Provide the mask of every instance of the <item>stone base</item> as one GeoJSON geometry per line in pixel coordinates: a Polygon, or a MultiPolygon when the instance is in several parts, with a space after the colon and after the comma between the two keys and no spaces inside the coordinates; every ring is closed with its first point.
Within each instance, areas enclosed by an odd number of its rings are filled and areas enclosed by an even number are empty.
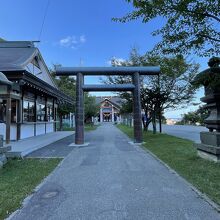
{"type": "Polygon", "coordinates": [[[198,156],[202,158],[207,160],[216,162],[220,162],[220,155],[215,155],[204,151],[198,150],[197,149],[198,156]]]}
{"type": "Polygon", "coordinates": [[[140,146],[146,142],[137,143],[137,142],[130,141],[127,143],[134,145],[140,146]]]}
{"type": "Polygon", "coordinates": [[[2,154],[7,152],[11,150],[11,146],[3,146],[5,147],[0,147],[0,154],[2,154]]]}
{"type": "Polygon", "coordinates": [[[200,157],[205,159],[217,162],[220,162],[220,133],[218,132],[201,132],[200,135],[201,143],[197,143],[193,145],[197,148],[198,154],[200,157]]]}
{"type": "Polygon", "coordinates": [[[200,132],[200,139],[202,144],[209,145],[216,147],[220,147],[220,132],[200,132]]]}
{"type": "Polygon", "coordinates": [[[79,144],[72,143],[69,145],[67,146],[80,147],[84,147],[89,145],[89,143],[79,144]]]}
{"type": "Polygon", "coordinates": [[[204,151],[211,154],[216,155],[220,155],[220,147],[218,147],[214,146],[201,143],[197,143],[193,145],[198,149],[196,150],[199,150],[204,151]]]}

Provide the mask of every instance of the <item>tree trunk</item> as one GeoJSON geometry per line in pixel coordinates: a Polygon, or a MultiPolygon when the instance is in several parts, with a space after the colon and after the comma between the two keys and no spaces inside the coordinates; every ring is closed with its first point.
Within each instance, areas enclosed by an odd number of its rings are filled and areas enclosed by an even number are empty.
{"type": "Polygon", "coordinates": [[[152,119],[153,130],[153,134],[156,134],[156,116],[155,112],[153,112],[152,119]]]}
{"type": "Polygon", "coordinates": [[[159,110],[159,132],[162,133],[162,123],[161,110],[159,110]]]}

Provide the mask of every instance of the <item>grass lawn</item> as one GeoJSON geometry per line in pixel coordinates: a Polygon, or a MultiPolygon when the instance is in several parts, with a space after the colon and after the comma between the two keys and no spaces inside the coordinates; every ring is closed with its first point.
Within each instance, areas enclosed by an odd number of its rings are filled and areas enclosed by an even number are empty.
{"type": "MultiPolygon", "coordinates": [[[[144,147],[151,151],[155,155],[167,164],[189,182],[202,192],[209,196],[213,201],[220,205],[220,164],[202,159],[197,156],[196,150],[193,146],[193,142],[191,141],[164,134],[154,134],[150,132],[144,132],[144,147]]],[[[128,127],[124,125],[118,125],[117,127],[120,129],[130,137],[133,138],[133,128],[128,127]]]]}
{"type": "MultiPolygon", "coordinates": [[[[96,128],[100,125],[86,124],[85,125],[85,131],[89,131],[96,130],[96,128]]],[[[74,128],[65,127],[64,126],[63,131],[73,131],[76,129],[74,128]]]]}
{"type": "Polygon", "coordinates": [[[56,167],[61,160],[59,159],[13,159],[8,162],[0,171],[0,219],[4,219],[6,217],[11,213],[20,207],[23,199],[27,197],[40,182],[56,167]]]}

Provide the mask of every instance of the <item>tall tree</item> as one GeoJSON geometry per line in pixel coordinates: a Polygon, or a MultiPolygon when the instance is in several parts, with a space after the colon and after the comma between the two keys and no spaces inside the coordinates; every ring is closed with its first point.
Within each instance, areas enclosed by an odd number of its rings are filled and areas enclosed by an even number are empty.
{"type": "Polygon", "coordinates": [[[147,0],[125,0],[128,2],[133,4],[135,10],[121,18],[115,18],[114,21],[126,22],[140,18],[144,24],[155,18],[164,18],[165,22],[163,27],[154,31],[152,36],[158,35],[162,36],[162,41],[157,44],[156,48],[161,50],[165,53],[183,53],[187,54],[192,51],[198,55],[202,56],[219,55],[220,51],[220,0],[147,0]]]}
{"type": "MultiPolygon", "coordinates": [[[[173,109],[182,107],[189,104],[193,100],[195,92],[195,88],[191,84],[194,78],[198,71],[199,66],[196,64],[192,64],[188,62],[181,56],[166,57],[162,57],[153,53],[148,53],[144,55],[139,55],[136,49],[132,49],[129,60],[123,61],[119,61],[116,59],[112,59],[112,65],[129,66],[161,66],[161,73],[159,77],[151,76],[146,76],[141,79],[141,100],[142,108],[145,113],[145,117],[143,119],[143,123],[146,130],[151,120],[155,127],[155,118],[160,115],[160,113],[167,109],[173,109]]],[[[112,84],[116,84],[131,83],[131,78],[128,76],[108,76],[104,83],[112,84]]],[[[120,96],[128,101],[126,105],[130,105],[130,107],[125,105],[124,109],[132,109],[132,93],[120,93],[120,96]]]]}
{"type": "MultiPolygon", "coordinates": [[[[54,70],[50,70],[51,74],[59,89],[63,92],[71,97],[75,100],[76,96],[75,91],[75,86],[76,82],[75,78],[68,76],[62,76],[56,77],[55,72],[54,70]]],[[[86,121],[90,120],[92,116],[96,116],[96,115],[98,111],[98,107],[95,100],[95,97],[89,95],[89,93],[84,93],[84,107],[85,111],[84,113],[85,117],[85,121],[86,121]]],[[[59,116],[60,120],[60,128],[62,131],[62,119],[63,115],[65,115],[71,112],[75,112],[75,102],[74,105],[71,106],[67,104],[63,104],[59,106],[58,111],[59,116]]]]}
{"type": "Polygon", "coordinates": [[[85,116],[85,122],[91,122],[91,118],[97,115],[98,111],[98,109],[99,109],[97,104],[96,103],[96,98],[93,96],[89,95],[89,93],[84,93],[84,97],[85,101],[84,100],[85,114],[84,112],[85,116]]]}
{"type": "MultiPolygon", "coordinates": [[[[55,69],[54,67],[51,71],[50,69],[51,75],[52,77],[55,82],[60,90],[71,97],[75,100],[75,80],[73,77],[65,76],[61,76],[57,77],[55,74],[55,69]]],[[[58,112],[59,117],[60,121],[60,130],[62,130],[63,122],[62,123],[63,116],[69,114],[67,113],[73,112],[75,111],[75,107],[74,109],[75,104],[71,105],[64,103],[61,105],[59,105],[58,112]]]]}

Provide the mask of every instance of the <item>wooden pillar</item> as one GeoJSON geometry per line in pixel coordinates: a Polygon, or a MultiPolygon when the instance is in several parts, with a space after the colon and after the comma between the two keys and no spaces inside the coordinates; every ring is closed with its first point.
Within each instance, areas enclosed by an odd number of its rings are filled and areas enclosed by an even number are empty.
{"type": "Polygon", "coordinates": [[[137,72],[133,74],[133,83],[135,87],[133,91],[133,107],[134,125],[134,142],[136,143],[140,143],[143,141],[142,126],[141,109],[141,105],[140,88],[140,76],[138,72],[137,72]]]}
{"type": "Polygon", "coordinates": [[[35,94],[35,96],[34,100],[35,98],[34,103],[34,136],[36,136],[36,128],[37,124],[36,126],[37,122],[36,124],[37,120],[37,94],[35,94]]]}
{"type": "Polygon", "coordinates": [[[54,122],[53,125],[53,129],[55,130],[52,130],[56,132],[56,124],[55,120],[56,122],[55,117],[55,101],[53,97],[52,113],[52,118],[54,122]]]}
{"type": "Polygon", "coordinates": [[[10,142],[10,135],[11,119],[11,98],[10,95],[7,99],[6,108],[6,144],[9,144],[10,142]]]}
{"type": "Polygon", "coordinates": [[[75,124],[76,129],[75,134],[75,144],[84,144],[84,95],[82,87],[83,85],[83,79],[84,77],[82,73],[77,73],[76,82],[76,107],[75,124]]]}
{"type": "Polygon", "coordinates": [[[114,122],[114,106],[112,104],[112,122],[114,122]]]}
{"type": "Polygon", "coordinates": [[[102,105],[100,108],[100,122],[103,122],[103,118],[102,105]]]}
{"type": "Polygon", "coordinates": [[[22,100],[17,100],[17,140],[20,140],[21,136],[21,118],[22,104],[22,100]]]}
{"type": "Polygon", "coordinates": [[[47,132],[46,133],[47,130],[47,126],[48,118],[47,111],[48,109],[47,108],[48,106],[47,97],[45,97],[45,114],[44,118],[45,124],[45,135],[47,132]]]}

